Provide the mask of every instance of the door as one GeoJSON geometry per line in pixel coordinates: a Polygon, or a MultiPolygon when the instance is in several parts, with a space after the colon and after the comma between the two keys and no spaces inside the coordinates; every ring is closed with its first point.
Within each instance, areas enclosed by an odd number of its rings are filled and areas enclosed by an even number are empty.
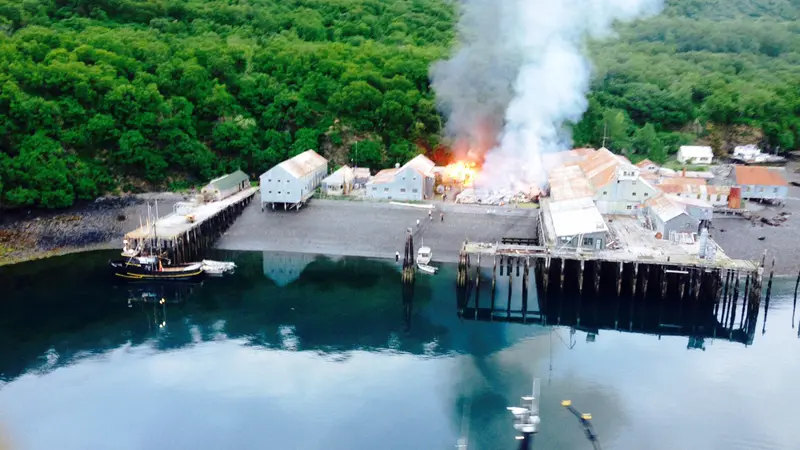
{"type": "Polygon", "coordinates": [[[597,238],[596,240],[595,238],[595,249],[600,251],[602,243],[602,239],[601,238],[597,238]]]}

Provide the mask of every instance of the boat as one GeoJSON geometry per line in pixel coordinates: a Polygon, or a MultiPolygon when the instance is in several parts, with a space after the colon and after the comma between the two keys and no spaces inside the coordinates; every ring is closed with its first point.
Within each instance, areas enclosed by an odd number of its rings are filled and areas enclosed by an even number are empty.
{"type": "Polygon", "coordinates": [[[432,258],[432,252],[430,247],[426,247],[423,242],[423,245],[418,250],[416,261],[417,266],[420,271],[424,273],[431,274],[436,274],[439,269],[429,264],[432,258]]]}
{"type": "Polygon", "coordinates": [[[438,268],[425,264],[417,263],[417,266],[420,271],[424,273],[431,274],[435,274],[438,272],[438,268]]]}
{"type": "Polygon", "coordinates": [[[204,273],[209,276],[222,276],[226,274],[232,274],[236,268],[236,264],[232,262],[225,262],[209,260],[203,260],[202,265],[204,273]]]}
{"type": "Polygon", "coordinates": [[[432,258],[432,252],[430,247],[426,247],[423,242],[423,245],[418,250],[416,261],[419,265],[421,263],[426,265],[429,264],[432,258]]]}
{"type": "Polygon", "coordinates": [[[128,280],[140,280],[177,281],[198,280],[203,278],[204,274],[203,263],[199,262],[194,263],[173,265],[169,264],[169,260],[155,256],[134,256],[125,260],[117,261],[110,261],[109,263],[115,276],[121,278],[128,280]]]}

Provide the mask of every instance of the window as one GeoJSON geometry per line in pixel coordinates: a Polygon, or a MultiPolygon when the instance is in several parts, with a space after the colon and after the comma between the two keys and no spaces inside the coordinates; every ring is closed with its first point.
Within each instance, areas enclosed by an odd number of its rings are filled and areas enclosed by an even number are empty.
{"type": "Polygon", "coordinates": [[[774,193],[777,193],[778,192],[778,188],[776,186],[773,190],[774,193]]]}
{"type": "Polygon", "coordinates": [[[645,192],[644,195],[645,196],[649,196],[649,193],[645,192]]]}
{"type": "Polygon", "coordinates": [[[272,180],[270,179],[268,179],[268,182],[272,182],[272,180]]]}
{"type": "Polygon", "coordinates": [[[608,194],[607,191],[603,191],[603,195],[607,195],[608,194]]]}
{"type": "Polygon", "coordinates": [[[276,193],[280,194],[283,192],[279,191],[276,193]]]}
{"type": "Polygon", "coordinates": [[[716,196],[716,200],[717,202],[721,201],[721,195],[717,194],[716,196]]]}
{"type": "Polygon", "coordinates": [[[401,188],[400,191],[401,192],[406,192],[406,189],[405,188],[401,188]]]}
{"type": "Polygon", "coordinates": [[[372,191],[377,191],[377,188],[376,187],[372,187],[372,191]]]}
{"type": "Polygon", "coordinates": [[[632,206],[631,205],[627,205],[627,208],[625,209],[630,210],[632,209],[632,206]]]}
{"type": "Polygon", "coordinates": [[[749,192],[750,190],[750,186],[745,186],[744,189],[745,192],[749,192]]]}
{"type": "Polygon", "coordinates": [[[632,196],[636,196],[637,194],[638,193],[634,192],[633,191],[632,196]]]}
{"type": "Polygon", "coordinates": [[[584,238],[583,241],[583,245],[586,246],[592,246],[593,244],[593,238],[584,238]]]}
{"type": "Polygon", "coordinates": [[[417,188],[413,189],[412,190],[413,193],[417,193],[419,191],[416,189],[417,188]]]}
{"type": "Polygon", "coordinates": [[[711,201],[711,195],[707,195],[707,201],[711,201]]]}
{"type": "Polygon", "coordinates": [[[760,189],[759,187],[759,192],[764,192],[764,188],[762,186],[760,189]]]}
{"type": "Polygon", "coordinates": [[[389,188],[384,188],[384,192],[389,192],[389,188]]]}
{"type": "Polygon", "coordinates": [[[701,194],[697,194],[696,198],[699,199],[701,198],[701,194]]]}
{"type": "Polygon", "coordinates": [[[414,178],[413,176],[413,180],[416,181],[417,180],[416,175],[414,178]]]}
{"type": "Polygon", "coordinates": [[[272,193],[271,189],[270,191],[268,191],[269,194],[273,194],[272,193]]]}

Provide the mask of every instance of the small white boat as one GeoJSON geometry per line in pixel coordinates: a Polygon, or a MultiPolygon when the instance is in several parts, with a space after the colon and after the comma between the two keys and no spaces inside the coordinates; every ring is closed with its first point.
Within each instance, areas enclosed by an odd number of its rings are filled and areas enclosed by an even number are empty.
{"type": "Polygon", "coordinates": [[[418,268],[421,272],[429,274],[436,274],[438,270],[436,267],[425,264],[419,263],[418,261],[417,266],[418,268]]]}
{"type": "Polygon", "coordinates": [[[231,262],[225,262],[209,260],[202,260],[202,266],[205,273],[210,276],[222,276],[228,273],[232,273],[236,267],[235,263],[231,262]]]}
{"type": "Polygon", "coordinates": [[[436,274],[438,268],[434,267],[429,264],[432,258],[432,253],[431,248],[423,245],[418,249],[418,253],[416,259],[416,263],[419,270],[424,273],[432,274],[436,274]]]}
{"type": "Polygon", "coordinates": [[[430,247],[426,247],[423,243],[423,246],[418,249],[418,253],[416,259],[416,263],[419,264],[428,265],[432,258],[432,253],[430,247]]]}

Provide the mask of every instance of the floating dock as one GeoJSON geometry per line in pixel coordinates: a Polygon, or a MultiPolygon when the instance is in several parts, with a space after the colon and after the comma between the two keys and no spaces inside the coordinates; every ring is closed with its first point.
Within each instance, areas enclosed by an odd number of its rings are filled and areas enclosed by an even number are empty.
{"type": "Polygon", "coordinates": [[[125,237],[133,248],[148,241],[153,248],[159,248],[168,253],[171,260],[178,264],[199,259],[202,255],[231,224],[251,201],[258,190],[258,187],[251,187],[218,201],[198,204],[187,210],[179,212],[173,212],[157,219],[154,223],[140,227],[126,234],[125,237]]]}

